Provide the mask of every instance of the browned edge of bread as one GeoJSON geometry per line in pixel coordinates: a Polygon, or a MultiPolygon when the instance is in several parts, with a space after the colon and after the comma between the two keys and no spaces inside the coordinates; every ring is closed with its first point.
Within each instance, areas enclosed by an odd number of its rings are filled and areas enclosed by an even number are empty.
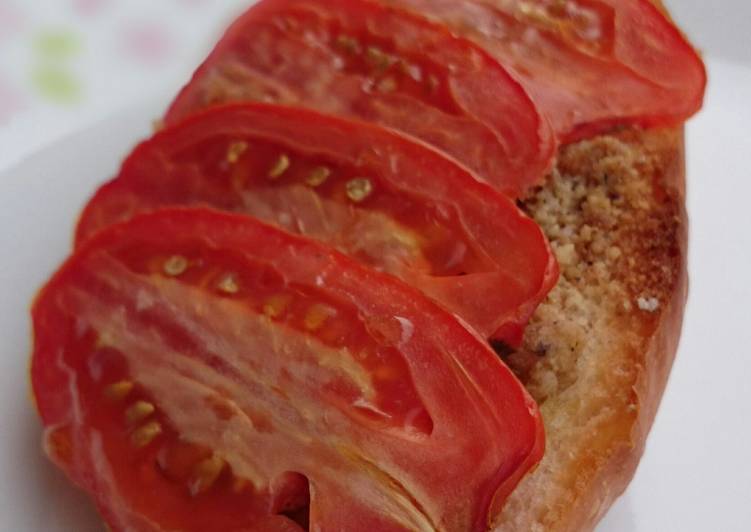
{"type": "Polygon", "coordinates": [[[687,291],[687,217],[685,209],[684,148],[682,129],[667,129],[655,131],[626,130],[564,147],[547,182],[523,201],[523,206],[543,227],[561,264],[561,281],[538,310],[526,333],[522,349],[504,357],[540,404],[547,434],[547,452],[538,469],[526,477],[512,495],[492,528],[500,532],[591,531],[632,479],[664,389],[678,343],[687,291]]]}

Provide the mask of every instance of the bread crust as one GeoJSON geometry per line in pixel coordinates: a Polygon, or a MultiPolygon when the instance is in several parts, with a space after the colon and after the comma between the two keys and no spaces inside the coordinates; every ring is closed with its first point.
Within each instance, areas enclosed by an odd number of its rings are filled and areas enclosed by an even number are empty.
{"type": "MultiPolygon", "coordinates": [[[[616,435],[607,445],[595,448],[593,452],[581,453],[570,466],[569,476],[583,480],[564,486],[565,498],[551,497],[538,507],[538,511],[528,509],[530,498],[535,496],[535,479],[544,483],[551,474],[541,467],[527,476],[491,527],[496,532],[588,532],[593,530],[617,498],[623,493],[634,476],[665,389],[679,343],[688,293],[688,272],[687,268],[689,227],[686,208],[685,153],[685,130],[681,127],[651,132],[626,132],[625,136],[640,144],[643,152],[653,154],[657,160],[654,170],[655,195],[668,206],[657,228],[670,228],[661,234],[652,235],[656,240],[667,239],[668,257],[658,254],[655,261],[647,261],[647,269],[653,273],[662,266],[669,274],[658,275],[649,282],[650,289],[659,296],[660,306],[655,312],[632,315],[623,320],[622,326],[633,329],[636,340],[623,348],[623,354],[632,370],[625,382],[619,382],[619,386],[630,386],[630,399],[625,404],[615,401],[616,412],[611,418],[610,425],[616,435]]],[[[643,282],[644,277],[634,275],[627,269],[621,272],[631,299],[639,295],[638,283],[629,283],[636,278],[643,282]]],[[[667,17],[671,18],[662,0],[651,0],[667,17]]]]}
{"type": "MultiPolygon", "coordinates": [[[[632,236],[638,259],[636,267],[626,265],[618,274],[618,282],[624,286],[629,301],[637,302],[646,290],[659,304],[658,308],[641,308],[641,301],[619,318],[618,327],[628,331],[628,339],[611,348],[615,353],[606,356],[619,360],[619,368],[599,380],[609,396],[606,408],[612,410],[589,441],[585,435],[570,443],[555,434],[556,410],[545,409],[548,398],[534,393],[540,402],[549,438],[555,446],[571,445],[566,451],[574,457],[571,461],[545,463],[523,480],[492,527],[496,532],[576,532],[591,531],[630,482],[640,459],[669,375],[679,341],[688,286],[687,263],[688,223],[685,205],[685,174],[683,129],[667,129],[652,132],[626,131],[613,136],[636,147],[637,152],[650,156],[653,162],[648,167],[653,185],[653,219],[644,230],[635,230],[632,236]],[[550,491],[541,488],[560,482],[560,489],[550,491]]],[[[607,335],[609,330],[598,330],[591,334],[607,335]]],[[[598,157],[597,149],[592,151],[592,160],[598,157]]],[[[573,393],[569,388],[559,395],[573,393]]]]}
{"type": "MultiPolygon", "coordinates": [[[[550,530],[573,532],[592,531],[616,499],[624,492],[634,475],[645,448],[646,440],[652,426],[663,394],[679,343],[688,291],[687,255],[688,247],[688,220],[685,205],[685,174],[684,137],[682,131],[666,133],[659,141],[668,144],[659,148],[666,160],[661,185],[667,195],[676,206],[679,218],[675,235],[680,252],[678,260],[679,265],[672,285],[662,293],[659,316],[648,316],[643,320],[642,343],[630,353],[636,372],[633,387],[633,403],[635,410],[628,408],[623,414],[623,423],[631,426],[629,441],[614,441],[610,456],[604,454],[605,461],[590,484],[581,490],[577,503],[571,506],[570,515],[557,527],[550,530]]],[[[655,142],[654,137],[646,142],[655,142]]]]}

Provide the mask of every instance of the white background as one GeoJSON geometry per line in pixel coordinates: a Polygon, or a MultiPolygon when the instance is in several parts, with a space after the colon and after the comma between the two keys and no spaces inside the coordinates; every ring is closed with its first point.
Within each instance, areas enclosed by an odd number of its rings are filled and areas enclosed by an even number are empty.
{"type": "MultiPolygon", "coordinates": [[[[632,485],[601,525],[598,532],[745,532],[751,529],[751,464],[748,457],[751,434],[751,314],[747,308],[751,297],[751,222],[749,168],[751,110],[751,4],[745,0],[723,1],[675,0],[668,2],[676,18],[705,52],[711,77],[704,111],[688,125],[689,208],[691,219],[691,293],[680,352],[645,455],[632,485]]],[[[0,422],[0,531],[89,532],[101,529],[86,498],[70,488],[64,478],[42,459],[39,449],[39,427],[29,402],[26,373],[29,345],[27,309],[32,295],[67,251],[70,228],[76,212],[95,184],[111,174],[132,142],[148,131],[150,117],[158,115],[162,103],[152,95],[172,93],[206,51],[206,46],[221,25],[242,2],[212,2],[184,20],[169,22],[183,28],[192,38],[182,41],[180,58],[170,65],[135,79],[135,71],[123,67],[123,78],[97,76],[99,53],[91,49],[81,67],[97,88],[91,106],[79,110],[42,108],[0,128],[0,169],[11,168],[0,176],[0,422]],[[34,151],[38,154],[17,166],[15,162],[34,151]],[[104,124],[91,129],[91,124],[104,120],[104,124]]],[[[15,75],[23,62],[22,51],[7,53],[0,47],[0,73],[15,75]]],[[[41,18],[54,19],[59,2],[35,0],[34,8],[41,18]]],[[[164,10],[169,1],[130,0],[127,9],[164,10]]],[[[106,42],[106,30],[97,30],[92,42],[106,42]]]]}
{"type": "Polygon", "coordinates": [[[600,532],[738,532],[751,530],[751,465],[748,460],[751,437],[751,317],[747,306],[751,298],[751,193],[749,156],[751,152],[751,1],[668,0],[667,4],[677,21],[705,53],[709,69],[709,87],[703,112],[688,125],[687,132],[691,286],[681,347],[646,452],[633,483],[600,526],[600,532]]]}

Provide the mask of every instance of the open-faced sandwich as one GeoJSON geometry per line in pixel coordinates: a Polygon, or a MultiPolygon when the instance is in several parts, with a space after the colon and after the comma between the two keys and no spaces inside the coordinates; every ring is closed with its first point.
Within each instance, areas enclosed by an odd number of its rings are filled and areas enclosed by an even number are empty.
{"type": "Polygon", "coordinates": [[[37,296],[33,309],[35,339],[31,375],[47,455],[75,484],[90,493],[108,527],[115,532],[470,531],[529,532],[591,531],[633,475],[665,385],[678,341],[687,286],[682,123],[700,108],[706,79],[703,63],[659,5],[642,0],[262,0],[237,20],[166,112],[162,129],[133,149],[117,176],[95,193],[79,219],[72,255],[37,296]]]}

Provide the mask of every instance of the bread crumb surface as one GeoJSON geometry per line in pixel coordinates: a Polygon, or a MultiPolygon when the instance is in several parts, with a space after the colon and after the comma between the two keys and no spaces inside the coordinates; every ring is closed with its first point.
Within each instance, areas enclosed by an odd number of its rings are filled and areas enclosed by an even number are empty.
{"type": "Polygon", "coordinates": [[[647,298],[643,297],[639,297],[637,300],[637,304],[640,309],[649,312],[655,312],[659,307],[659,299],[652,297],[647,298]]]}
{"type": "Polygon", "coordinates": [[[659,190],[660,172],[666,167],[659,146],[650,148],[640,132],[614,136],[602,136],[562,148],[556,166],[544,183],[522,202],[522,208],[540,224],[549,239],[561,269],[560,281],[536,311],[525,333],[523,347],[504,358],[539,403],[546,429],[546,455],[536,471],[524,479],[509,499],[495,530],[505,532],[551,530],[574,502],[575,485],[590,481],[585,475],[575,475],[576,465],[595,460],[598,437],[604,445],[619,437],[627,440],[628,434],[617,435],[620,425],[611,420],[637,413],[630,383],[635,379],[636,365],[628,354],[642,339],[637,331],[645,319],[656,319],[661,301],[668,298],[681,266],[677,235],[681,206],[659,190]]]}

